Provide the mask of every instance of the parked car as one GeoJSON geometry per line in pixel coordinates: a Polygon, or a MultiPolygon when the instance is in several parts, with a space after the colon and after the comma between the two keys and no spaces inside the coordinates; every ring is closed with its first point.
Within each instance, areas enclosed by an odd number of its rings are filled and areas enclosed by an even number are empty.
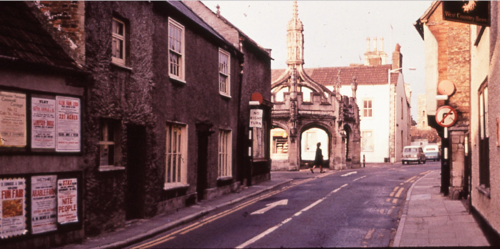
{"type": "Polygon", "coordinates": [[[417,162],[418,164],[422,163],[424,164],[426,163],[426,159],[425,155],[421,146],[405,146],[403,150],[402,164],[407,164],[411,162],[417,162]]]}
{"type": "Polygon", "coordinates": [[[438,146],[436,145],[429,145],[424,147],[424,152],[426,160],[440,161],[441,154],[438,146]]]}

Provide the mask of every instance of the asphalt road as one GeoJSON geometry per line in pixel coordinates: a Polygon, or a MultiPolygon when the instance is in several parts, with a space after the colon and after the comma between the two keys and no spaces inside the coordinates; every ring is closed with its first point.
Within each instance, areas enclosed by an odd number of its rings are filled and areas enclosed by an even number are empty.
{"type": "Polygon", "coordinates": [[[403,166],[399,164],[352,170],[333,171],[323,174],[314,174],[302,172],[294,174],[294,181],[279,189],[231,206],[224,210],[132,246],[129,248],[259,248],[304,247],[389,247],[394,238],[398,223],[398,214],[403,205],[407,191],[413,182],[430,170],[434,170],[440,167],[439,162],[428,162],[424,165],[412,164],[403,166]]]}

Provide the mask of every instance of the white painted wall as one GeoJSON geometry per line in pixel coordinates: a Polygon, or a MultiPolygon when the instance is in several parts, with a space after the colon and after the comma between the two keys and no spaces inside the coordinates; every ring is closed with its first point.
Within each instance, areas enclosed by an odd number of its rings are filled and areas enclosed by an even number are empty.
{"type": "Polygon", "coordinates": [[[424,39],[425,47],[425,62],[426,96],[426,111],[427,115],[435,115],[437,107],[436,92],[438,81],[439,72],[438,71],[438,42],[429,29],[425,23],[424,28],[424,33],[425,41],[424,39]]]}

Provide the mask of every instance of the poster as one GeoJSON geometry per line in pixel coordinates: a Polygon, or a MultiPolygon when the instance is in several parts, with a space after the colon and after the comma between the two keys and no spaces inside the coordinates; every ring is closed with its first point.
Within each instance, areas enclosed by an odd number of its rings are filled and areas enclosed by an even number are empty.
{"type": "Polygon", "coordinates": [[[57,175],[47,175],[45,176],[32,176],[31,180],[32,186],[31,191],[32,191],[31,195],[32,229],[32,233],[37,234],[57,230],[57,208],[56,191],[56,187],[57,175]]]}
{"type": "Polygon", "coordinates": [[[0,147],[26,147],[26,142],[26,96],[25,94],[1,91],[0,92],[0,147]]]}
{"type": "Polygon", "coordinates": [[[25,207],[25,186],[26,180],[23,178],[12,178],[8,179],[0,179],[0,238],[7,238],[13,236],[25,234],[27,232],[26,228],[25,207]]]}
{"type": "Polygon", "coordinates": [[[50,99],[32,97],[32,117],[31,148],[55,149],[55,99],[50,99]]]}
{"type": "Polygon", "coordinates": [[[261,109],[251,109],[250,112],[250,126],[248,127],[253,127],[262,128],[262,124],[263,118],[262,120],[263,114],[263,110],[261,109]]]}
{"type": "Polygon", "coordinates": [[[58,193],[57,197],[58,199],[57,218],[59,223],[62,224],[74,222],[78,222],[77,203],[77,178],[72,178],[70,179],[61,179],[57,181],[58,193]]]}
{"type": "Polygon", "coordinates": [[[80,107],[80,99],[76,98],[57,96],[56,99],[57,112],[56,115],[56,135],[56,151],[61,152],[80,152],[80,138],[81,134],[80,123],[81,116],[80,107]]]}

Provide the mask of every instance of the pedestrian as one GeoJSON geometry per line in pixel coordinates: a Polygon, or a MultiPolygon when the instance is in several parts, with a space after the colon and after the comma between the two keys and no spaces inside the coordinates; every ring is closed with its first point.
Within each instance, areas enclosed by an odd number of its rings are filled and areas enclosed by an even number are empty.
{"type": "Polygon", "coordinates": [[[318,141],[317,146],[316,153],[314,163],[312,168],[310,169],[313,174],[314,172],[314,168],[317,166],[319,166],[320,170],[320,173],[324,173],[325,171],[322,170],[323,160],[322,150],[320,149],[321,143],[319,142],[318,141]]]}

